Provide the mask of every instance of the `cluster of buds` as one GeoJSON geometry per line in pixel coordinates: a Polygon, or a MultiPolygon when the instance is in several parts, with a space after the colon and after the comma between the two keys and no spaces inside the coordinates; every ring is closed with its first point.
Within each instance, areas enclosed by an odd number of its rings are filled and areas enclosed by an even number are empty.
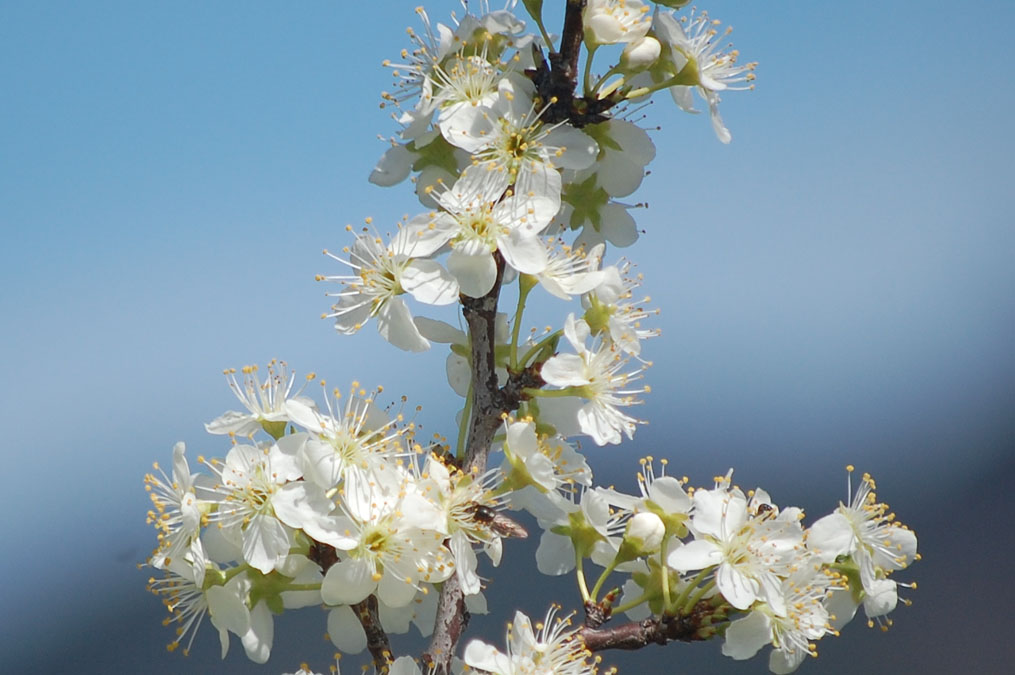
{"type": "Polygon", "coordinates": [[[163,599],[177,633],[170,647],[188,650],[206,613],[219,634],[224,657],[233,633],[253,661],[267,661],[273,643],[273,616],[289,608],[324,606],[331,642],[345,654],[369,650],[377,670],[409,675],[422,672],[411,658],[394,658],[388,636],[416,629],[432,639],[424,658],[428,671],[583,675],[598,672],[598,650],[721,636],[725,655],[744,660],[771,644],[770,669],[779,674],[794,671],[824,635],[836,634],[862,604],[870,622],[887,626],[901,585],[888,577],[917,559],[916,537],[876,500],[873,480],[867,475],[848,504],[805,528],[801,509],[774,505],[765,490],[741,491],[727,474],[696,490],[643,459],[638,495],[596,486],[580,437],[603,447],[632,439],[641,421],[630,412],[645,393],[643,341],[660,334],[632,262],[605,263],[607,248],[632,246],[639,234],[628,198],[640,186],[656,147],[631,112],[658,91],[668,91],[681,111],[695,112],[695,96],[705,101],[719,141],[732,139],[719,111],[721,93],[752,87],[754,63],[741,63],[716,22],[697,10],[676,14],[687,0],[593,0],[566,3],[563,33],[556,42],[543,24],[542,0],[523,1],[535,33],[507,7],[491,11],[487,2],[446,26],[417,9],[423,26],[392,68],[396,87],[381,96],[401,128],[369,177],[375,185],[392,186],[411,178],[422,210],[382,235],[368,222],[333,259],[348,269],[317,279],[337,283],[328,317],[342,335],[356,332],[373,319],[382,338],[404,351],[425,352],[436,343],[448,345],[446,372],[451,389],[464,399],[454,442],[440,435],[422,440],[405,400],[385,406],[355,381],[345,393],[322,386],[321,401],[307,395],[283,362],[225,373],[243,408],[209,421],[205,430],[232,443],[223,458],[197,458],[206,471],[192,473],[182,443],[174,448],[172,472],[146,475],[158,545],[148,563],[163,574],[149,585],[163,599]],[[487,611],[479,554],[499,566],[507,538],[529,536],[521,522],[535,522],[541,530],[535,566],[549,576],[574,572],[586,620],[577,626],[554,605],[540,624],[516,612],[504,651],[477,639],[457,648],[468,614],[487,611]],[[530,294],[537,287],[574,306],[544,331],[523,330],[530,294]],[[409,299],[423,307],[461,305],[466,330],[410,309],[409,299]],[[501,290],[516,286],[514,310],[501,312],[501,290]],[[614,61],[598,73],[594,59],[612,53],[614,61]],[[590,585],[587,562],[602,569],[590,585]],[[621,613],[635,623],[617,625],[621,613]]]}

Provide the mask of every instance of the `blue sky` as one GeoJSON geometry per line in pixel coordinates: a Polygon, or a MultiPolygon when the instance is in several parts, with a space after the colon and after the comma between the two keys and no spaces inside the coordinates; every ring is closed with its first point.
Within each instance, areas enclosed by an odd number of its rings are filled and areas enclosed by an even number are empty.
{"type": "MultiPolygon", "coordinates": [[[[319,316],[329,305],[313,275],[335,271],[320,250],[347,244],[344,226],[371,216],[383,228],[420,209],[405,186],[382,191],[365,180],[395,126],[377,104],[391,78],[379,64],[403,47],[416,3],[90,3],[0,4],[0,307],[7,378],[0,419],[7,436],[0,598],[20,625],[5,632],[0,654],[26,669],[51,670],[79,658],[86,672],[148,663],[172,673],[199,666],[164,656],[159,607],[133,566],[151,549],[141,477],[155,459],[167,463],[175,440],[211,456],[225,451],[201,424],[234,405],[220,370],[277,357],[340,385],[357,378],[425,404],[421,419],[430,429],[450,431],[456,404],[443,380],[443,353],[406,356],[372,332],[341,338],[319,316]]],[[[644,453],[666,457],[699,484],[732,465],[745,485],[763,484],[780,503],[802,503],[815,518],[845,496],[844,464],[875,473],[883,494],[933,554],[911,571],[922,586],[887,637],[854,625],[809,669],[841,673],[870,649],[880,663],[958,664],[957,641],[977,672],[992,672],[1004,649],[992,645],[994,615],[968,605],[967,593],[996,593],[997,553],[1014,544],[1007,518],[1014,514],[1000,490],[1015,474],[1015,264],[1013,165],[1011,4],[898,1],[869,10],[857,3],[783,2],[717,2],[701,6],[736,28],[731,37],[745,59],[759,61],[757,89],[725,96],[722,111],[735,139],[729,147],[716,142],[706,117],[685,115],[663,98],[643,111],[660,153],[637,199],[650,206],[636,215],[646,234],[624,254],[638,263],[657,307],[664,336],[648,345],[653,393],[640,413],[651,422],[629,444],[592,453],[603,481],[623,485],[644,453]],[[940,626],[961,608],[968,620],[940,626]]],[[[283,651],[263,672],[279,672],[331,652],[313,641],[312,649],[283,651]]],[[[708,644],[688,653],[724,672],[762,672],[763,664],[732,664],[708,644]]],[[[547,592],[566,602],[572,588],[562,581],[526,606],[539,614],[547,592]]],[[[426,6],[436,20],[459,5],[443,0],[426,6]]],[[[316,638],[324,624],[315,613],[303,622],[316,638]]],[[[623,662],[680,655],[679,646],[623,662]]],[[[249,668],[237,649],[222,668],[249,668]]],[[[518,571],[532,561],[528,549],[517,553],[518,571]]],[[[198,638],[213,653],[211,631],[198,638]]]]}

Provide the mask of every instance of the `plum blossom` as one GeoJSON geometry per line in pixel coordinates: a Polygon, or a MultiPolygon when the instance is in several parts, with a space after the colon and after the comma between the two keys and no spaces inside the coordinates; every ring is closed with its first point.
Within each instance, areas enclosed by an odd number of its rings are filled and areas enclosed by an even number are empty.
{"type": "MultiPolygon", "coordinates": [[[[273,360],[267,366],[267,375],[262,383],[259,377],[257,365],[242,366],[242,381],[237,381],[235,368],[224,371],[231,389],[246,409],[246,413],[231,411],[227,412],[205,425],[206,431],[212,434],[232,434],[242,436],[250,436],[263,428],[276,438],[283,434],[288,420],[285,410],[287,399],[300,397],[301,389],[294,393],[293,388],[296,374],[289,372],[287,363],[273,360]]],[[[306,377],[308,382],[315,377],[311,374],[306,377]]]]}
{"type": "Polygon", "coordinates": [[[204,463],[219,478],[213,489],[217,509],[214,518],[226,538],[242,548],[243,560],[266,575],[282,563],[294,542],[292,527],[302,527],[304,518],[313,518],[314,512],[300,513],[286,493],[304,488],[297,480],[303,475],[297,464],[296,455],[307,439],[306,433],[284,436],[269,447],[246,445],[235,445],[223,461],[211,460],[204,463]]]}
{"type": "MultiPolygon", "coordinates": [[[[379,237],[361,234],[356,239],[352,247],[343,249],[350,259],[344,259],[325,251],[332,258],[349,266],[355,274],[348,275],[318,276],[318,281],[336,281],[343,285],[343,290],[327,294],[338,299],[330,313],[324,313],[323,318],[334,318],[336,330],[348,335],[357,332],[368,319],[376,317],[379,333],[393,345],[407,351],[422,351],[429,348],[429,342],[418,333],[408,308],[401,296],[408,292],[417,300],[426,304],[443,305],[456,302],[458,297],[458,285],[436,261],[411,257],[414,253],[411,248],[385,247],[379,237]]],[[[396,243],[405,241],[396,237],[396,243]]]]}
{"type": "Polygon", "coordinates": [[[497,266],[493,254],[497,250],[512,268],[528,274],[539,274],[547,264],[547,252],[538,236],[551,220],[558,206],[549,198],[512,196],[500,199],[500,193],[485,192],[482,186],[463,179],[437,197],[442,211],[423,214],[412,219],[402,229],[396,239],[398,247],[414,250],[417,255],[431,255],[449,243],[451,251],[447,264],[461,292],[472,297],[482,297],[493,287],[497,276],[497,266]]]}
{"type": "MultiPolygon", "coordinates": [[[[826,564],[833,563],[841,557],[849,557],[857,568],[861,588],[833,593],[833,601],[837,608],[835,613],[840,625],[853,616],[861,599],[869,619],[883,616],[894,610],[898,602],[897,582],[887,578],[892,572],[903,569],[917,559],[917,538],[913,531],[898,523],[886,504],[877,501],[875,481],[865,473],[849,505],[840,503],[835,512],[816,521],[807,531],[807,546],[826,564]]],[[[851,474],[853,467],[847,467],[851,474]]]]}
{"type": "Polygon", "coordinates": [[[341,553],[341,560],[330,567],[322,583],[321,592],[325,602],[332,605],[357,603],[374,593],[390,607],[403,607],[409,604],[423,584],[442,581],[454,572],[454,563],[450,553],[442,544],[447,534],[446,522],[437,506],[409,486],[412,477],[394,466],[386,466],[385,470],[374,472],[371,481],[351,484],[344,491],[343,507],[347,515],[337,518],[334,527],[335,537],[331,542],[341,553]]]}
{"type": "Polygon", "coordinates": [[[729,478],[724,478],[714,490],[699,489],[694,492],[691,527],[696,539],[669,553],[667,564],[676,571],[702,570],[715,566],[715,583],[725,599],[734,607],[742,610],[750,608],[757,601],[767,602],[779,616],[785,615],[786,608],[780,582],[801,563],[803,552],[803,531],[796,511],[792,510],[776,515],[771,510],[764,510],[757,515],[751,516],[747,499],[739,489],[730,487],[729,478]]]}
{"type": "MultiPolygon", "coordinates": [[[[654,78],[675,82],[669,88],[675,103],[685,112],[697,112],[693,104],[692,89],[696,89],[708,104],[713,128],[719,140],[724,143],[730,143],[731,135],[725,126],[719,113],[720,91],[751,89],[753,85],[738,85],[743,82],[751,83],[755,78],[753,72],[757,63],[738,64],[739,52],[718,43],[717,21],[711,20],[705,11],[688,19],[677,20],[672,12],[656,11],[651,29],[663,47],[663,57],[659,61],[668,72],[661,77],[653,67],[654,78]]],[[[728,28],[722,36],[728,35],[732,29],[728,28]]]]}
{"type": "Polygon", "coordinates": [[[598,445],[620,443],[622,433],[631,439],[638,420],[619,409],[639,403],[635,396],[646,389],[626,389],[629,383],[640,378],[643,368],[627,373],[620,372],[627,364],[608,341],[594,341],[592,349],[585,345],[590,336],[589,325],[583,320],[577,320],[572,313],[565,322],[564,335],[577,354],[557,354],[544,363],[540,374],[546,382],[588,400],[577,412],[577,421],[582,431],[592,437],[598,445]]]}
{"type": "Polygon", "coordinates": [[[769,660],[770,671],[779,675],[795,672],[806,656],[818,656],[813,642],[828,634],[835,634],[829,623],[829,614],[824,603],[834,578],[818,565],[813,563],[802,565],[788,578],[782,582],[784,612],[776,612],[771,605],[763,603],[758,605],[745,617],[732,622],[726,632],[722,653],[737,660],[750,659],[765,644],[774,645],[769,660]]]}
{"type": "Polygon", "coordinates": [[[585,308],[584,318],[593,334],[605,334],[621,351],[636,357],[641,353],[641,341],[660,334],[659,330],[642,327],[642,320],[659,314],[659,309],[649,310],[643,306],[652,300],[647,296],[639,300],[634,300],[634,292],[640,286],[642,277],[631,273],[632,264],[624,259],[618,266],[611,266],[604,269],[602,282],[591,291],[582,297],[582,303],[585,308]]]}
{"type": "MultiPolygon", "coordinates": [[[[153,468],[161,475],[147,474],[143,480],[154,510],[148,513],[147,522],[155,527],[158,532],[158,547],[151,557],[151,566],[162,569],[188,550],[199,534],[204,509],[195,489],[198,476],[191,473],[185,454],[185,445],[181,442],[174,445],[172,479],[168,477],[156,463],[153,468]]],[[[202,568],[197,574],[204,573],[202,568]]]]}
{"type": "Polygon", "coordinates": [[[583,15],[586,41],[593,45],[629,43],[644,37],[651,26],[650,6],[640,0],[590,0],[583,15]]]}
{"type": "Polygon", "coordinates": [[[597,672],[596,663],[580,638],[576,635],[577,629],[571,629],[571,615],[562,619],[556,617],[557,607],[553,606],[548,612],[544,621],[534,631],[530,619],[520,611],[516,612],[513,623],[509,624],[506,642],[506,652],[502,652],[496,648],[478,639],[470,641],[466,646],[463,660],[467,666],[496,675],[523,675],[533,673],[544,675],[591,675],[597,672]]]}

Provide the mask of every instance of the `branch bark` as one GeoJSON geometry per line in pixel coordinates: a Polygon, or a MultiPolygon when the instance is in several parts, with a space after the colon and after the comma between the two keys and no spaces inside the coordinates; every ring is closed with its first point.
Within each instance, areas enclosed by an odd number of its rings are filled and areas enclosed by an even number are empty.
{"type": "Polygon", "coordinates": [[[388,672],[392,661],[392,654],[388,637],[381,624],[378,613],[378,600],[373,594],[361,602],[351,606],[364,629],[367,640],[367,647],[372,656],[375,669],[377,673],[384,674],[388,672]]]}
{"type": "Polygon", "coordinates": [[[697,604],[689,615],[683,616],[653,618],[635,622],[629,622],[608,627],[583,626],[578,632],[589,651],[596,652],[610,649],[633,650],[640,649],[651,644],[664,645],[672,641],[692,642],[706,640],[715,635],[715,629],[712,625],[712,618],[716,610],[709,600],[703,600],[697,604]]]}
{"type": "MultiPolygon", "coordinates": [[[[462,295],[463,313],[469,328],[472,363],[472,387],[473,399],[465,454],[462,465],[466,472],[484,473],[492,440],[502,421],[501,417],[504,412],[504,398],[499,388],[494,357],[496,316],[505,263],[498,252],[495,256],[497,264],[497,275],[493,288],[484,296],[477,299],[462,295]]],[[[469,617],[465,607],[464,596],[455,573],[442,584],[433,634],[427,650],[423,656],[424,661],[435,668],[435,675],[445,675],[451,672],[451,662],[458,642],[468,623],[469,617]]]]}

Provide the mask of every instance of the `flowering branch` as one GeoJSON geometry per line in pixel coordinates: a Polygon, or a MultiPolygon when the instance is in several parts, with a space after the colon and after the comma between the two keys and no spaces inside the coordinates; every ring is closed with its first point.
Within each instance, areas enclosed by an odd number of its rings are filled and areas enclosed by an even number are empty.
{"type": "MultiPolygon", "coordinates": [[[[263,380],[254,365],[225,375],[246,412],[229,411],[204,426],[232,442],[225,458],[198,459],[210,475],[192,474],[182,442],[174,447],[171,476],[159,469],[145,477],[159,542],[148,563],[166,576],[148,584],[162,598],[178,631],[170,647],[187,652],[203,616],[210,616],[226,651],[234,634],[251,660],[262,663],[271,655],[274,616],[286,609],[324,605],[331,642],[344,653],[368,651],[378,672],[419,675],[409,657],[394,659],[389,636],[415,628],[432,636],[423,657],[432,674],[449,675],[456,656],[469,668],[498,675],[532,669],[554,675],[595,675],[594,652],[722,637],[722,654],[743,661],[768,644],[772,672],[792,673],[825,635],[834,635],[862,606],[870,621],[886,625],[905,585],[889,577],[918,559],[916,537],[876,498],[874,480],[866,474],[848,502],[806,528],[800,508],[776,506],[762,488],[746,491],[732,483],[732,471],[714,478],[714,487],[691,487],[643,458],[636,495],[598,486],[574,436],[583,435],[601,447],[632,439],[641,421],[629,412],[650,389],[637,383],[651,363],[642,357],[642,343],[658,334],[632,262],[603,263],[606,248],[631,246],[640,233],[623,199],[637,190],[656,151],[650,135],[623,115],[625,102],[667,89],[679,108],[694,113],[695,95],[707,104],[715,135],[725,144],[731,137],[719,114],[720,93],[749,88],[754,64],[738,64],[738,51],[719,43],[718,23],[694,9],[681,18],[664,7],[682,7],[686,0],[621,0],[566,0],[561,47],[544,58],[537,38],[508,10],[468,13],[452,26],[436,25],[419,9],[424,29],[393,67],[397,89],[382,96],[403,128],[369,178],[378,185],[394,185],[411,176],[426,211],[399,223],[395,234],[381,235],[368,223],[335,259],[348,273],[317,278],[338,283],[329,317],[340,334],[356,333],[372,320],[385,340],[405,351],[426,352],[436,343],[450,346],[445,368],[453,391],[464,398],[457,439],[416,440],[415,413],[405,416],[405,402],[384,406],[355,380],[344,392],[321,381],[323,404],[303,391],[285,363],[272,361],[263,380]],[[506,510],[529,512],[541,530],[536,568],[548,576],[574,573],[587,618],[578,628],[552,604],[541,624],[517,611],[509,628],[507,653],[476,638],[459,648],[472,612],[487,611],[477,554],[499,566],[506,539],[529,534],[506,510]],[[528,298],[537,286],[560,300],[581,302],[542,332],[522,332],[528,298]],[[466,330],[410,311],[409,299],[427,306],[460,305],[466,330]],[[502,290],[517,282],[518,300],[510,317],[499,312],[502,290]],[[621,50],[616,63],[594,70],[612,49],[621,50]],[[610,624],[613,611],[629,618],[610,624]]],[[[540,0],[524,0],[549,49],[540,0]]]]}

